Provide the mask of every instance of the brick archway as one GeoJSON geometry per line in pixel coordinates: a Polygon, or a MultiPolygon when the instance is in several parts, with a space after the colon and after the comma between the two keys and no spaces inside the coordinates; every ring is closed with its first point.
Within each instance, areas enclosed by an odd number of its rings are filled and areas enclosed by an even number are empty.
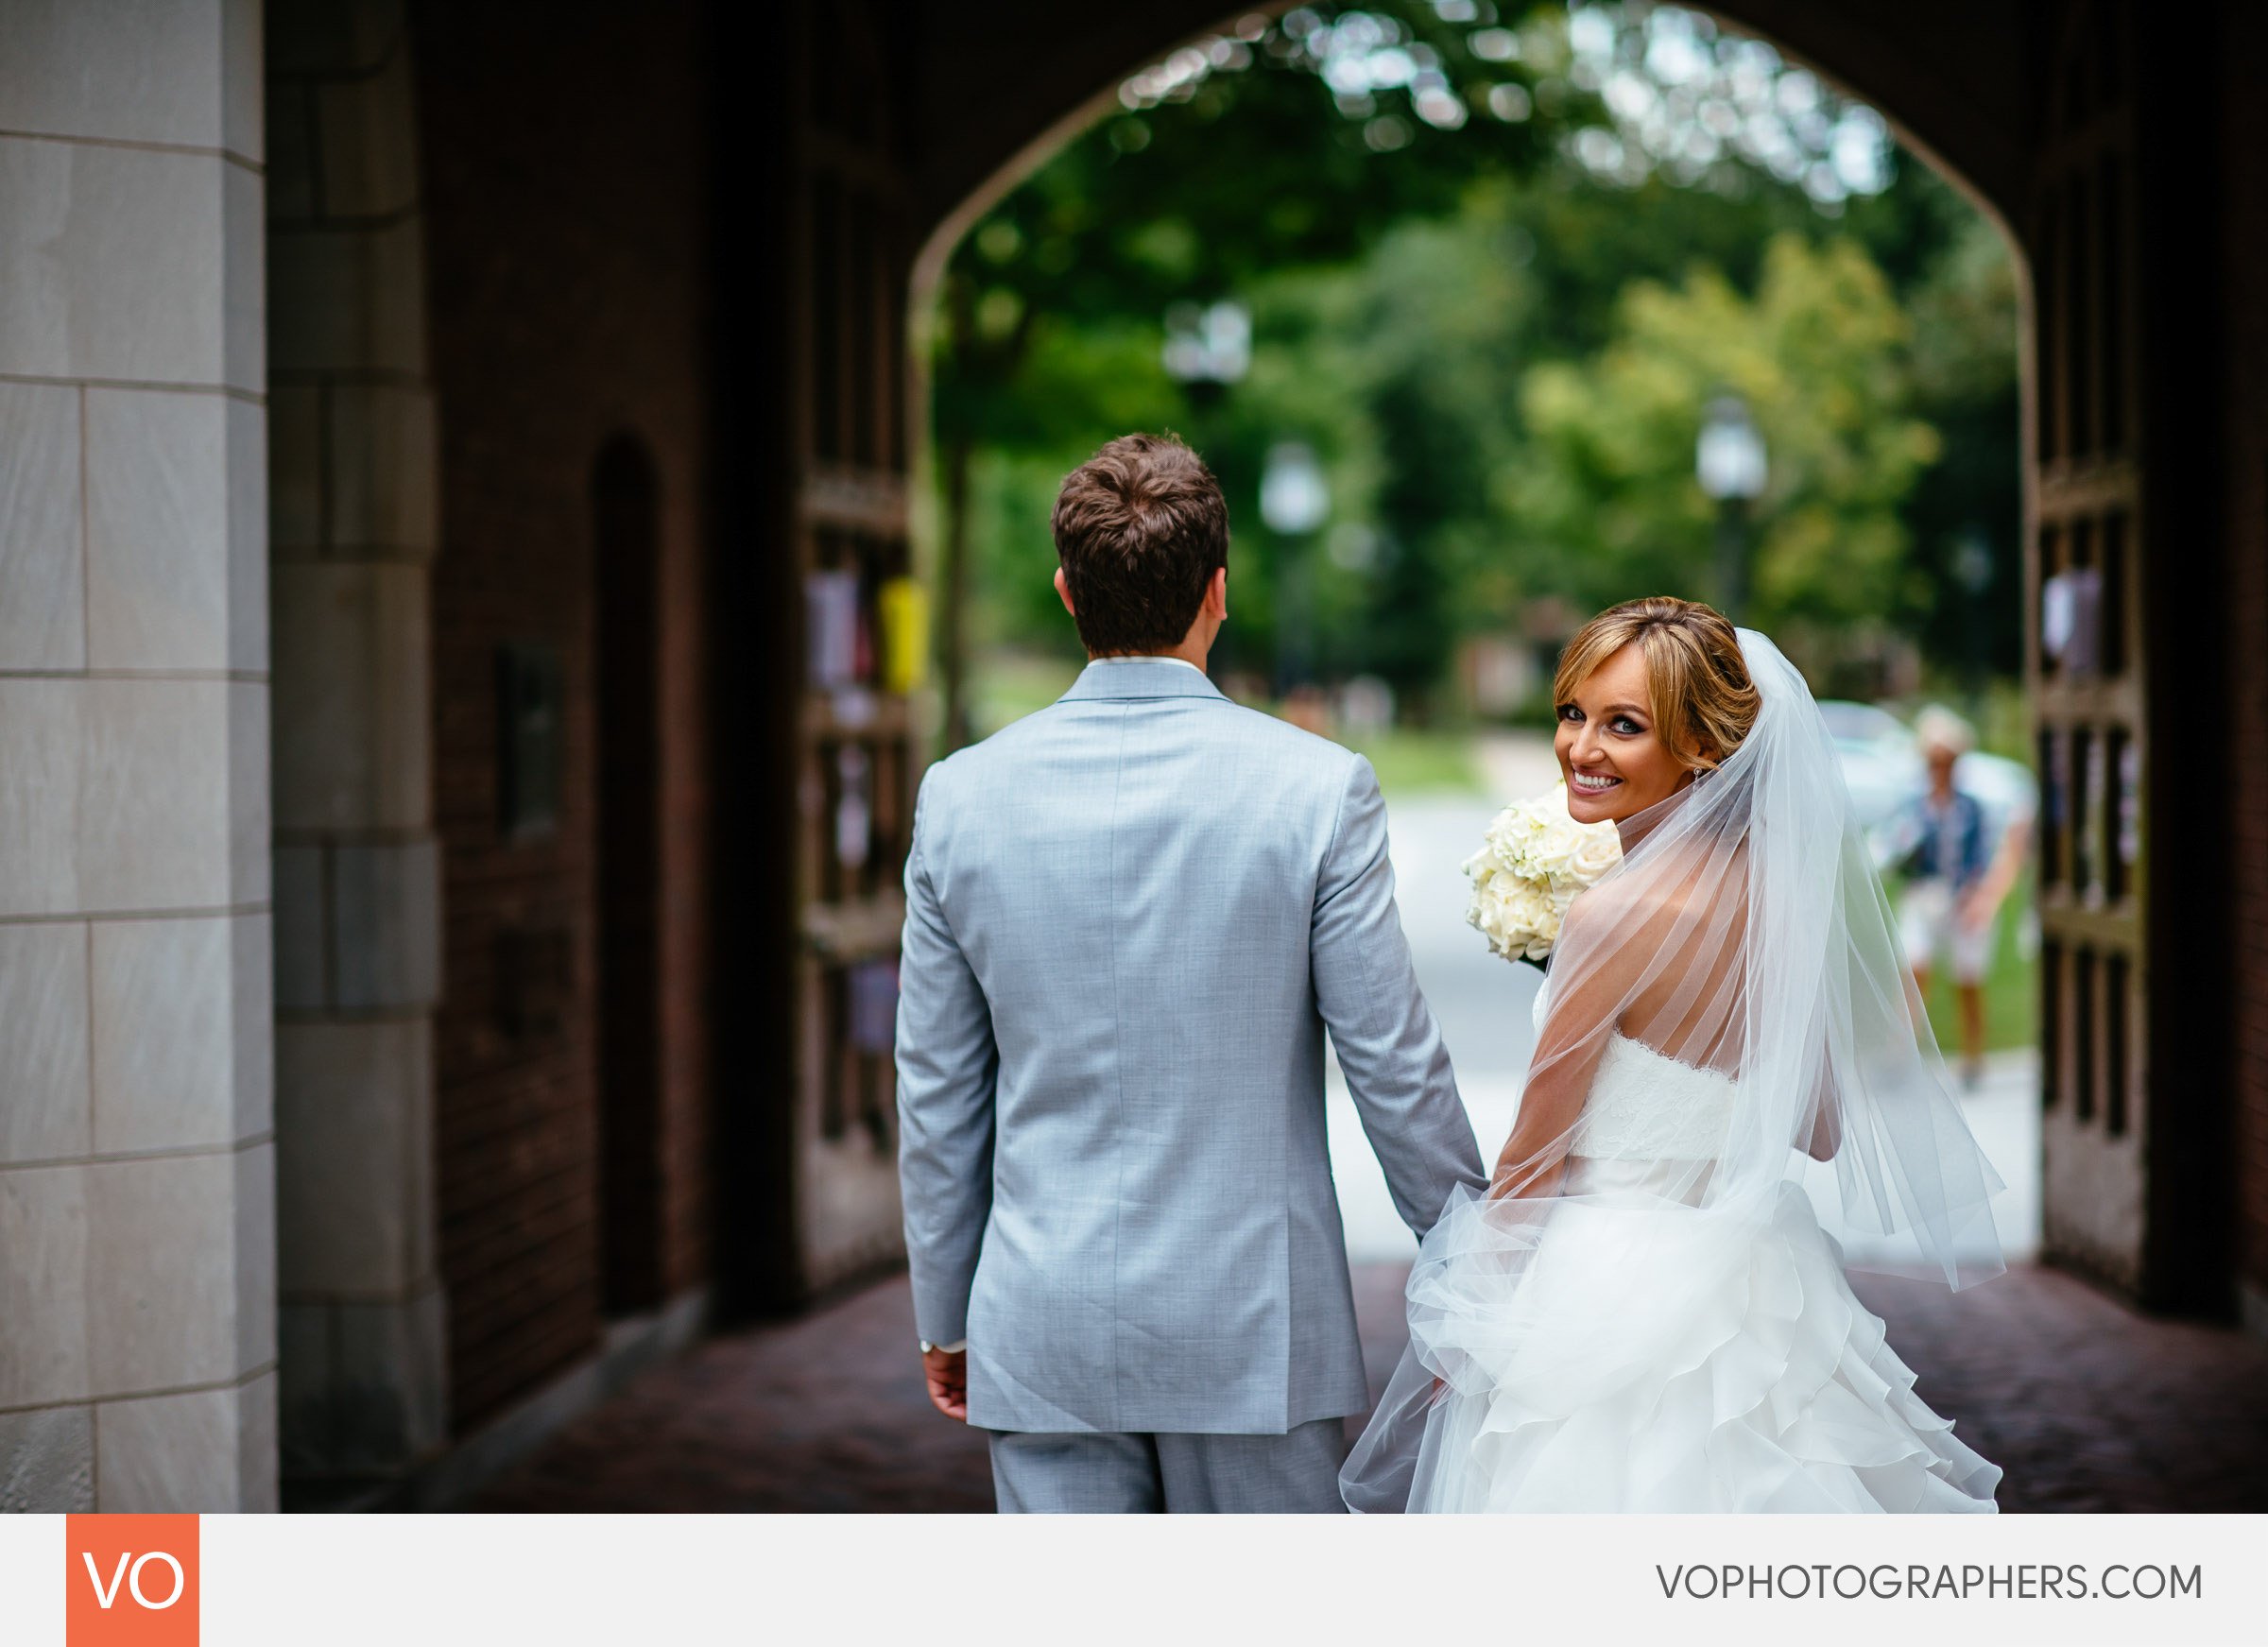
{"type": "MultiPolygon", "coordinates": [[[[2173,47],[2136,25],[2126,0],[2068,0],[2050,8],[1748,0],[1727,14],[1870,102],[2006,230],[2026,270],[2027,628],[2049,804],[2043,855],[2048,880],[2048,1232],[2051,1250],[2152,1304],[2220,1313],[2231,1306],[2230,1079],[2233,905],[2151,898],[2199,858],[2229,863],[2231,819],[2186,815],[2150,752],[2155,727],[2217,661],[2176,637],[2199,569],[2157,545],[2217,540],[2219,481],[2209,455],[2215,386],[2206,379],[2216,312],[2183,300],[2181,269],[2208,244],[2209,185],[2195,163],[2202,116],[2173,47]],[[2072,572],[2100,589],[2090,663],[2058,666],[2037,643],[2041,583],[2072,572]],[[2150,818],[2177,815],[2181,831],[2153,831],[2150,818]]],[[[1117,76],[1218,21],[1208,7],[1168,5],[1089,17],[1005,3],[953,14],[839,9],[896,75],[888,165],[865,185],[891,224],[887,256],[822,227],[824,186],[798,180],[790,211],[812,249],[798,279],[809,292],[864,254],[850,282],[885,281],[918,306],[960,232],[1107,99],[1117,76]]],[[[806,509],[902,495],[903,463],[855,473],[782,453],[806,509]]],[[[842,143],[808,117],[787,144],[794,179],[819,179],[848,163],[842,143]]],[[[803,75],[816,88],[841,66],[814,21],[801,31],[803,75]]],[[[807,375],[790,392],[790,424],[808,422],[830,389],[807,375]]]]}

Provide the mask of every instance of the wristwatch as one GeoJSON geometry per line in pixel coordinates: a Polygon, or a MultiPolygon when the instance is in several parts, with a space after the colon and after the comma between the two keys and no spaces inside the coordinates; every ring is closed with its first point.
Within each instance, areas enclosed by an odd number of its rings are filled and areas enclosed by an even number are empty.
{"type": "Polygon", "coordinates": [[[936,1344],[925,1339],[918,1340],[919,1350],[925,1356],[933,1351],[953,1354],[965,1352],[968,1341],[964,1338],[949,1344],[936,1344]]]}

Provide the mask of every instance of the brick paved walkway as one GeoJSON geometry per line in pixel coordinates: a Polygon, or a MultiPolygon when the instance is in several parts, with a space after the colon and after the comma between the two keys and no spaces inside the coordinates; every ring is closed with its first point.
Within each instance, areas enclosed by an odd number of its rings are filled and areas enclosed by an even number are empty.
{"type": "Polygon", "coordinates": [[[569,1428],[535,1457],[493,1485],[468,1507],[482,1510],[597,1512],[875,1511],[991,1511],[993,1492],[983,1435],[941,1417],[929,1406],[919,1374],[909,1286],[899,1276],[805,1318],[713,1338],[673,1364],[654,1370],[569,1428]]]}
{"type": "Polygon", "coordinates": [[[2003,1511],[2128,1511],[2218,1512],[2268,1510],[2268,1345],[2218,1327],[2141,1317],[2079,1279],[2051,1268],[2027,1266],[1960,1295],[1925,1283],[1856,1277],[1853,1290],[1887,1324],[1891,1345],[1917,1374],[1917,1391],[1935,1410],[1956,1421],[1958,1434],[2006,1472],[1998,1498],[2003,1511]]]}
{"type": "MultiPolygon", "coordinates": [[[[919,1386],[908,1289],[902,1278],[881,1283],[808,1318],[723,1336],[647,1377],[571,1428],[470,1507],[518,1511],[980,1511],[991,1508],[989,1472],[981,1437],[933,1415],[919,1386]]],[[[1918,1376],[1921,1395],[1958,1424],[1961,1435],[2008,1471],[2000,1499],[2004,1510],[2268,1510],[2268,1346],[2217,1329],[2141,1318],[2069,1276],[2029,1266],[1959,1296],[1934,1286],[1865,1278],[1857,1287],[1918,1376]]],[[[1357,1301],[1374,1388],[1400,1353],[1400,1271],[1388,1265],[1357,1270],[1357,1301]]]]}

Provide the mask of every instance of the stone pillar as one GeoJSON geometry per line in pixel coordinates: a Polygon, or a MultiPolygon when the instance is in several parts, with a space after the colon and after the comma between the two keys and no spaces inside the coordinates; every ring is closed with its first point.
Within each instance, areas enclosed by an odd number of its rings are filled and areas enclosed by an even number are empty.
{"type": "Polygon", "coordinates": [[[268,678],[259,8],[255,0],[0,0],[0,1510],[213,1511],[276,1505],[271,993],[267,780],[268,678]]]}
{"type": "Polygon", "coordinates": [[[429,561],[437,542],[434,403],[426,368],[422,246],[408,48],[400,0],[275,0],[268,9],[271,563],[277,711],[274,751],[279,1193],[284,1474],[310,1484],[395,1475],[441,1445],[446,1430],[444,1325],[434,1237],[432,1012],[438,994],[439,884],[430,771],[429,561]]]}

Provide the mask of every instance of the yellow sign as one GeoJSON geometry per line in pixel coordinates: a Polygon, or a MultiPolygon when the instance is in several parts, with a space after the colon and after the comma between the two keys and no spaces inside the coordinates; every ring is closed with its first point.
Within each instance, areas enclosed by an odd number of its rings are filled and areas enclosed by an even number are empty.
{"type": "Polygon", "coordinates": [[[926,588],[908,576],[885,581],[879,592],[879,613],[883,634],[883,684],[887,693],[906,695],[925,681],[929,644],[929,605],[926,588]]]}

